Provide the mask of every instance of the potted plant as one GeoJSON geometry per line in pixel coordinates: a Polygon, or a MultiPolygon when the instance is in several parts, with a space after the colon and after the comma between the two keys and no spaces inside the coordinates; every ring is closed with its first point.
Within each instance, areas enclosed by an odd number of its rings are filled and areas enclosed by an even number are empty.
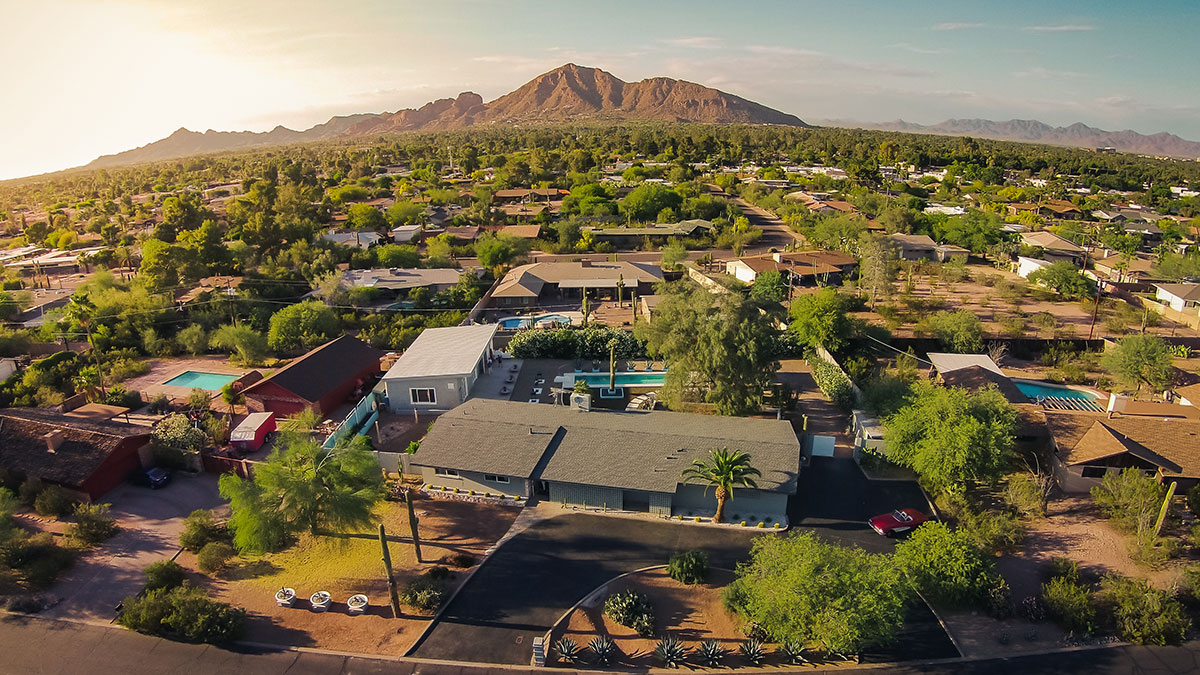
{"type": "Polygon", "coordinates": [[[276,592],[275,599],[278,606],[285,607],[292,607],[296,598],[296,593],[293,588],[283,587],[276,592]]]}
{"type": "Polygon", "coordinates": [[[350,597],[347,601],[348,613],[351,615],[358,615],[364,613],[368,605],[368,599],[366,595],[362,594],[357,594],[350,597]]]}
{"type": "Polygon", "coordinates": [[[326,591],[316,591],[310,598],[311,609],[315,612],[323,612],[327,611],[331,603],[331,595],[326,591]]]}

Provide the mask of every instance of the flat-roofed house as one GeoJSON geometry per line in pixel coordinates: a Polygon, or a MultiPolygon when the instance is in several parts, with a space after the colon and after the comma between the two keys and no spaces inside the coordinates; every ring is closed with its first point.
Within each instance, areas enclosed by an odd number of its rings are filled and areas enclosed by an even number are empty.
{"type": "Polygon", "coordinates": [[[889,235],[890,241],[896,249],[898,257],[903,260],[937,260],[937,255],[936,251],[937,245],[928,235],[917,235],[896,233],[889,235]]]}
{"type": "Polygon", "coordinates": [[[672,238],[694,238],[703,236],[713,231],[713,225],[708,221],[695,219],[671,224],[656,224],[640,226],[621,226],[605,228],[593,227],[584,227],[584,231],[589,233],[597,242],[608,242],[619,247],[635,247],[644,240],[660,243],[672,238]]]}
{"type": "Polygon", "coordinates": [[[433,294],[454,287],[458,282],[461,274],[459,270],[451,268],[371,268],[369,269],[348,270],[343,273],[342,281],[346,286],[356,288],[372,288],[396,292],[406,292],[416,288],[428,288],[433,294]]]}
{"type": "Polygon", "coordinates": [[[762,473],[755,489],[735,488],[727,509],[727,517],[763,523],[786,522],[788,496],[796,493],[802,448],[789,421],[658,411],[636,413],[598,410],[584,411],[570,407],[484,399],[473,399],[438,418],[410,463],[427,485],[528,498],[534,494],[563,504],[605,508],[616,511],[645,512],[661,516],[686,515],[711,516],[717,505],[712,489],[700,484],[685,484],[680,474],[696,459],[706,458],[711,450],[723,447],[750,454],[752,465],[762,473]]]}
{"type": "Polygon", "coordinates": [[[382,381],[389,409],[395,412],[450,410],[467,400],[477,380],[490,371],[495,356],[493,341],[498,328],[498,323],[425,329],[384,375],[382,381]]]}
{"type": "Polygon", "coordinates": [[[505,275],[492,293],[490,301],[494,307],[523,307],[536,306],[543,300],[581,299],[586,290],[593,299],[599,296],[616,298],[619,286],[628,298],[635,291],[639,295],[652,293],[654,284],[663,280],[663,275],[657,265],[623,261],[613,262],[545,262],[522,265],[512,269],[505,275]]]}
{"type": "Polygon", "coordinates": [[[821,281],[832,284],[838,284],[844,276],[852,273],[858,266],[858,260],[847,254],[836,251],[817,251],[779,252],[733,259],[726,262],[726,273],[745,283],[753,283],[760,273],[771,271],[778,271],[786,275],[790,274],[795,285],[821,281]]]}

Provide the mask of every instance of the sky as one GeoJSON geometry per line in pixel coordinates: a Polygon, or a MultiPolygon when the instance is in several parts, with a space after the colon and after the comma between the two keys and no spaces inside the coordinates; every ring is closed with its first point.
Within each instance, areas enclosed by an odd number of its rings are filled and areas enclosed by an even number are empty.
{"type": "Polygon", "coordinates": [[[279,125],[301,130],[339,114],[392,111],[470,90],[491,100],[566,62],[601,68],[628,82],[661,75],[698,82],[792,113],[809,122],[832,120],[938,122],[949,118],[1036,119],[1058,126],[1080,121],[1093,126],[1200,138],[1200,86],[1196,86],[1200,4],[1192,0],[1157,0],[1145,3],[1098,0],[953,0],[758,0],[752,3],[603,0],[596,2],[500,0],[43,0],[0,0],[6,30],[0,44],[0,92],[0,180],[62,169],[163,138],[179,128],[264,131],[279,125]]]}

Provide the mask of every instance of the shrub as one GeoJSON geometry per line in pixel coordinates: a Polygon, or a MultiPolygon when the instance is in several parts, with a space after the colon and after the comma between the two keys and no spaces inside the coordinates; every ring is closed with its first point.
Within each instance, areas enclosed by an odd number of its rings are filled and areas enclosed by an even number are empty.
{"type": "Polygon", "coordinates": [[[961,530],[951,530],[939,522],[929,522],[916,529],[910,537],[896,546],[895,559],[931,602],[955,606],[964,606],[986,600],[989,591],[995,583],[994,559],[978,546],[968,534],[961,530]]]}
{"type": "Polygon", "coordinates": [[[222,524],[218,523],[210,511],[201,508],[190,513],[185,519],[179,541],[181,547],[193,553],[197,553],[211,542],[228,540],[228,529],[222,524]]]}
{"type": "Polygon", "coordinates": [[[109,504],[81,504],[76,505],[74,512],[75,523],[67,527],[66,534],[69,539],[85,546],[95,545],[113,536],[119,529],[115,519],[109,516],[109,504]]]}
{"type": "Polygon", "coordinates": [[[197,557],[197,563],[199,570],[209,575],[225,568],[228,562],[235,554],[233,547],[226,542],[214,541],[208,543],[202,548],[197,557]]]}
{"type": "Polygon", "coordinates": [[[40,493],[44,490],[45,486],[37,477],[31,476],[22,482],[18,490],[18,496],[21,502],[30,507],[33,507],[36,499],[40,493]]]}
{"type": "Polygon", "coordinates": [[[721,646],[719,642],[715,640],[710,639],[703,641],[697,650],[697,655],[702,664],[707,667],[712,668],[718,667],[725,654],[725,650],[721,646]]]}
{"type": "Polygon", "coordinates": [[[34,510],[40,515],[44,516],[63,517],[71,512],[74,501],[71,495],[65,490],[58,486],[52,485],[44,488],[37,496],[34,501],[34,510]]]}
{"type": "Polygon", "coordinates": [[[1046,579],[1062,578],[1074,583],[1079,583],[1081,578],[1080,570],[1078,562],[1064,557],[1053,557],[1049,562],[1046,575],[1046,579]]]}
{"type": "Polygon", "coordinates": [[[1167,645],[1181,644],[1192,624],[1181,603],[1143,581],[1109,575],[1101,581],[1100,599],[1105,606],[1118,635],[1124,640],[1141,644],[1167,645]]]}
{"type": "Polygon", "coordinates": [[[573,663],[578,659],[580,650],[579,645],[567,637],[562,637],[553,643],[553,650],[564,663],[573,663]]]}
{"type": "Polygon", "coordinates": [[[476,560],[475,557],[464,553],[459,553],[452,556],[449,561],[452,566],[459,568],[469,568],[476,564],[476,560]]]}
{"type": "Polygon", "coordinates": [[[1064,630],[1073,633],[1077,632],[1084,633],[1090,632],[1094,628],[1096,613],[1089,592],[1082,584],[1065,577],[1057,577],[1042,586],[1042,598],[1049,614],[1064,630]]]}
{"type": "Polygon", "coordinates": [[[1011,476],[1008,481],[1005,492],[1005,499],[1010,506],[1023,516],[1040,518],[1046,516],[1046,508],[1051,482],[1049,477],[1042,474],[1022,473],[1011,476]]]}
{"type": "Polygon", "coordinates": [[[172,560],[160,560],[146,567],[145,571],[146,579],[145,590],[150,591],[164,589],[172,589],[183,585],[186,577],[184,570],[179,564],[172,560]]]}
{"type": "Polygon", "coordinates": [[[139,408],[143,405],[140,393],[136,391],[129,391],[122,385],[118,384],[110,388],[102,399],[102,403],[109,405],[133,409],[139,408]]]}
{"type": "Polygon", "coordinates": [[[1192,487],[1187,491],[1186,496],[1188,506],[1194,515],[1200,516],[1200,483],[1192,487]]]}
{"type": "Polygon", "coordinates": [[[1047,616],[1047,610],[1045,605],[1040,596],[1032,595],[1024,598],[1018,606],[1017,611],[1018,615],[1027,621],[1036,622],[1041,622],[1046,620],[1047,616]]]}
{"type": "Polygon", "coordinates": [[[1011,596],[1011,589],[1008,583],[1003,577],[997,576],[995,583],[988,591],[987,600],[987,613],[993,618],[1001,620],[1011,617],[1014,612],[1013,602],[1011,596]]]}
{"type": "Polygon", "coordinates": [[[49,606],[47,600],[44,596],[36,595],[16,595],[8,598],[4,606],[7,611],[16,613],[31,614],[37,613],[49,606]]]}
{"type": "Polygon", "coordinates": [[[148,410],[151,414],[165,414],[171,410],[171,406],[170,399],[164,394],[158,394],[149,401],[148,410]]]}
{"type": "Polygon", "coordinates": [[[633,629],[640,635],[644,637],[652,636],[654,632],[654,610],[649,598],[645,594],[632,590],[625,590],[611,594],[606,600],[604,606],[604,615],[616,623],[633,629]]]}
{"type": "Polygon", "coordinates": [[[425,611],[432,611],[440,607],[446,597],[445,583],[427,576],[421,576],[405,585],[400,594],[401,601],[408,606],[425,611]]]}
{"type": "Polygon", "coordinates": [[[703,583],[707,577],[709,566],[708,554],[699,550],[692,550],[671,555],[667,569],[669,576],[675,580],[688,585],[703,583]]]}
{"type": "Polygon", "coordinates": [[[425,576],[431,579],[441,581],[449,579],[450,575],[450,571],[445,566],[434,566],[425,572],[425,576]]]}
{"type": "Polygon", "coordinates": [[[32,536],[15,536],[0,548],[0,560],[8,567],[14,570],[27,586],[34,589],[42,589],[51,586],[57,579],[59,574],[73,564],[75,556],[73,552],[57,545],[50,533],[40,533],[32,536]]]}
{"type": "Polygon", "coordinates": [[[816,356],[809,358],[810,369],[814,380],[825,396],[836,405],[844,410],[849,410],[855,406],[856,400],[851,381],[838,367],[816,356]]]}
{"type": "Polygon", "coordinates": [[[756,666],[760,665],[765,655],[765,650],[763,644],[760,640],[752,638],[746,642],[739,644],[739,650],[742,656],[752,665],[756,666]]]}
{"type": "Polygon", "coordinates": [[[960,531],[964,532],[977,546],[991,553],[1009,553],[1015,550],[1024,536],[1024,527],[1016,517],[1009,513],[987,512],[978,513],[967,511],[960,523],[960,531]]]}
{"type": "Polygon", "coordinates": [[[234,608],[227,604],[209,599],[201,590],[185,586],[169,589],[164,588],[151,591],[139,597],[130,597],[123,600],[124,609],[116,619],[119,624],[133,630],[147,634],[165,636],[177,636],[189,641],[211,643],[222,643],[239,638],[244,630],[246,613],[244,609],[234,608]]]}

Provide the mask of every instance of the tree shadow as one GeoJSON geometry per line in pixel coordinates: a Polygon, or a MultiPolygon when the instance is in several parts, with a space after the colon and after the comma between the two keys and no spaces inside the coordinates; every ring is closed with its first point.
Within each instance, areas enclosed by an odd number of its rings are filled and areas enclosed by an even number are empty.
{"type": "Polygon", "coordinates": [[[282,568],[270,561],[259,559],[261,560],[246,561],[239,565],[226,569],[220,576],[221,579],[227,581],[239,581],[252,579],[273,574],[280,572],[282,568]]]}

